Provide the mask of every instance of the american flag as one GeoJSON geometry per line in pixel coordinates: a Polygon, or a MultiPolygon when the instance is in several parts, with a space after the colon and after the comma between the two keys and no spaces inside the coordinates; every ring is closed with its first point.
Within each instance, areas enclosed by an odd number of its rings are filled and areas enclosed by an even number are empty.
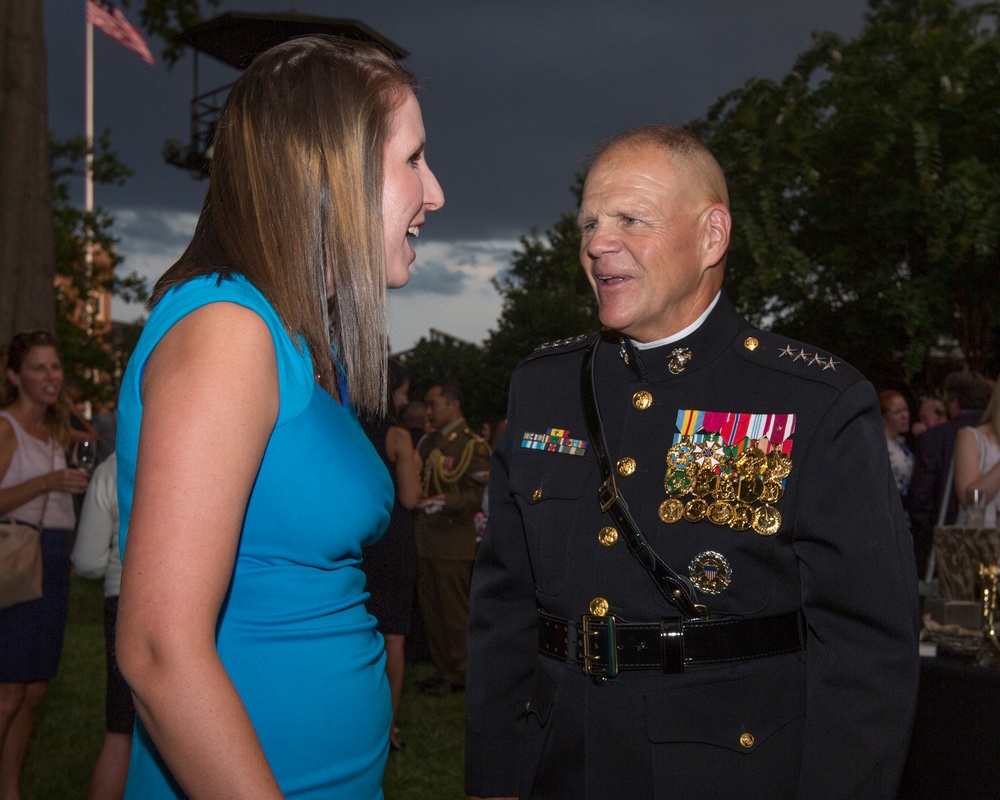
{"type": "Polygon", "coordinates": [[[110,3],[106,5],[94,0],[87,0],[87,21],[99,28],[111,37],[142,58],[150,64],[155,64],[154,59],[141,33],[125,18],[120,9],[110,3]]]}

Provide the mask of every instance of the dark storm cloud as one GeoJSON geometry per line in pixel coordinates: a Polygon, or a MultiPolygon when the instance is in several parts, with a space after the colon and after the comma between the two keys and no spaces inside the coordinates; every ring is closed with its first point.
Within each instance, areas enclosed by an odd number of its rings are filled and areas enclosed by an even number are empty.
{"type": "MultiPolygon", "coordinates": [[[[569,189],[587,151],[600,139],[627,127],[652,121],[681,122],[703,114],[716,98],[754,76],[782,77],[809,43],[812,29],[833,29],[850,35],[861,28],[864,0],[704,0],[698,3],[676,0],[608,3],[597,0],[562,2],[384,2],[301,0],[291,3],[262,0],[225,0],[221,10],[280,11],[293,7],[300,13],[359,19],[412,52],[406,63],[422,80],[429,161],[442,180],[448,201],[428,235],[435,239],[513,238],[534,226],[543,229],[574,204],[569,189]]],[[[98,131],[109,126],[116,147],[137,173],[122,189],[99,188],[99,201],[107,206],[154,205],[197,211],[206,185],[162,161],[161,152],[166,138],[185,138],[192,87],[192,60],[189,53],[170,73],[161,64],[152,69],[98,31],[95,35],[98,131]]],[[[51,93],[51,125],[58,137],[83,133],[83,2],[45,0],[51,93]]],[[[205,57],[201,58],[201,91],[212,88],[213,70],[220,86],[236,74],[205,57]]],[[[129,16],[139,19],[134,3],[129,16]]]]}
{"type": "MultiPolygon", "coordinates": [[[[492,325],[498,301],[488,280],[508,263],[519,236],[549,228],[562,212],[576,208],[571,188],[589,150],[603,138],[626,128],[655,121],[681,123],[704,114],[715,100],[754,77],[781,79],[809,44],[814,30],[832,30],[850,38],[862,28],[865,0],[624,0],[614,4],[601,0],[440,0],[436,2],[341,0],[223,0],[222,11],[287,12],[360,20],[411,52],[406,64],[421,80],[428,160],[443,185],[447,204],[429,217],[417,247],[418,257],[397,321],[400,344],[431,324],[476,339],[492,325]],[[414,320],[411,332],[403,316],[428,313],[434,321],[414,320]],[[468,300],[491,296],[491,306],[468,300]]],[[[188,130],[193,71],[190,52],[170,72],[160,63],[153,69],[99,31],[95,32],[96,131],[109,127],[116,150],[137,173],[122,187],[96,187],[97,203],[115,212],[127,269],[138,268],[153,278],[184,250],[207,184],[164,162],[161,154],[167,138],[184,139],[188,130]]],[[[59,139],[84,134],[84,1],[44,0],[50,88],[50,126],[59,139]]],[[[239,73],[204,56],[199,59],[199,88],[202,92],[230,83],[239,73]]],[[[139,0],[126,13],[137,22],[139,0]]],[[[163,43],[153,40],[150,47],[158,57],[163,43]]]]}

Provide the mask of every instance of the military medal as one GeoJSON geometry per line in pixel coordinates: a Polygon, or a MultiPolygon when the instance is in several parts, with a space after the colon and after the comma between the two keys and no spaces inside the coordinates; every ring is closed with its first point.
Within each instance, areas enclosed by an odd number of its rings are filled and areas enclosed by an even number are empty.
{"type": "Polygon", "coordinates": [[[684,506],[682,502],[675,498],[669,498],[661,503],[658,510],[659,518],[666,523],[673,523],[679,521],[682,517],[684,513],[684,506]]]}
{"type": "Polygon", "coordinates": [[[792,460],[782,447],[790,451],[790,436],[794,429],[795,415],[736,414],[682,410],[678,412],[677,423],[681,433],[666,453],[667,470],[664,479],[664,491],[668,498],[658,509],[659,518],[668,525],[678,521],[698,522],[707,518],[710,523],[737,531],[753,530],[764,537],[774,535],[781,527],[781,514],[774,506],[784,494],[784,481],[791,474],[792,460]],[[695,432],[708,429],[706,435],[695,432]]]}
{"type": "Polygon", "coordinates": [[[768,505],[764,505],[754,511],[754,516],[752,526],[755,531],[760,535],[769,536],[777,532],[781,523],[781,515],[778,510],[768,505]]]}
{"type": "Polygon", "coordinates": [[[733,517],[735,512],[731,503],[723,500],[720,500],[713,503],[709,506],[707,516],[710,522],[720,526],[728,524],[733,517]]]}
{"type": "Polygon", "coordinates": [[[694,522],[699,521],[705,517],[708,511],[708,505],[704,499],[697,497],[688,502],[684,509],[684,517],[687,521],[694,522]]]}

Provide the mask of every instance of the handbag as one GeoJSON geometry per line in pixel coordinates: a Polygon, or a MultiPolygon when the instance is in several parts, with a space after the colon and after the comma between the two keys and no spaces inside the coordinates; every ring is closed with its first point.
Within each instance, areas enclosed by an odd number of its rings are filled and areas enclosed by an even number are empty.
{"type": "MultiPolygon", "coordinates": [[[[0,609],[39,599],[43,596],[43,567],[41,543],[41,531],[50,493],[46,493],[39,520],[38,526],[14,520],[0,520],[0,609]]],[[[55,453],[53,444],[53,467],[55,453]]]]}
{"type": "Polygon", "coordinates": [[[39,529],[29,524],[15,521],[0,521],[0,609],[37,599],[42,598],[42,566],[41,533],[39,529]]]}

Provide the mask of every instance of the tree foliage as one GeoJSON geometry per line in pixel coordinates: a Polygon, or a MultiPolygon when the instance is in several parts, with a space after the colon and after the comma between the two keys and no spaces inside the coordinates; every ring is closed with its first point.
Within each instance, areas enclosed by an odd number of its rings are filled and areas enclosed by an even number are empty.
{"type": "MultiPolygon", "coordinates": [[[[491,416],[503,417],[506,410],[506,396],[511,374],[516,364],[542,343],[595,330],[598,324],[596,301],[579,262],[580,236],[575,214],[564,213],[542,236],[535,231],[520,238],[520,248],[514,252],[510,267],[494,279],[494,286],[503,298],[501,313],[491,337],[485,363],[483,388],[491,416]]],[[[578,205],[582,190],[582,176],[578,176],[572,190],[578,205]]]]}
{"type": "Polygon", "coordinates": [[[963,5],[953,0],[871,0],[863,32],[850,42],[831,34],[818,35],[781,82],[754,79],[716,102],[705,117],[690,124],[720,160],[729,180],[735,223],[726,285],[740,309],[758,322],[840,353],[878,382],[921,382],[931,349],[953,336],[970,368],[994,372],[998,368],[994,347],[1000,328],[1000,45],[997,3],[963,5]]]}
{"type": "MultiPolygon", "coordinates": [[[[88,147],[85,137],[76,137],[64,142],[53,141],[50,145],[52,159],[53,215],[57,281],[55,329],[67,370],[84,379],[84,393],[87,398],[111,399],[113,380],[97,380],[98,376],[112,377],[120,372],[131,349],[127,343],[112,340],[112,328],[106,324],[96,324],[93,318],[96,310],[92,298],[101,290],[129,302],[143,302],[148,296],[146,281],[135,273],[120,275],[115,268],[124,260],[116,250],[117,240],[112,234],[113,218],[98,205],[89,213],[71,204],[68,180],[84,177],[88,147]],[[92,250],[93,264],[88,268],[86,256],[88,243],[92,250]]],[[[96,185],[121,185],[132,173],[111,148],[109,131],[105,131],[90,150],[93,154],[92,176],[96,185]]]]}

